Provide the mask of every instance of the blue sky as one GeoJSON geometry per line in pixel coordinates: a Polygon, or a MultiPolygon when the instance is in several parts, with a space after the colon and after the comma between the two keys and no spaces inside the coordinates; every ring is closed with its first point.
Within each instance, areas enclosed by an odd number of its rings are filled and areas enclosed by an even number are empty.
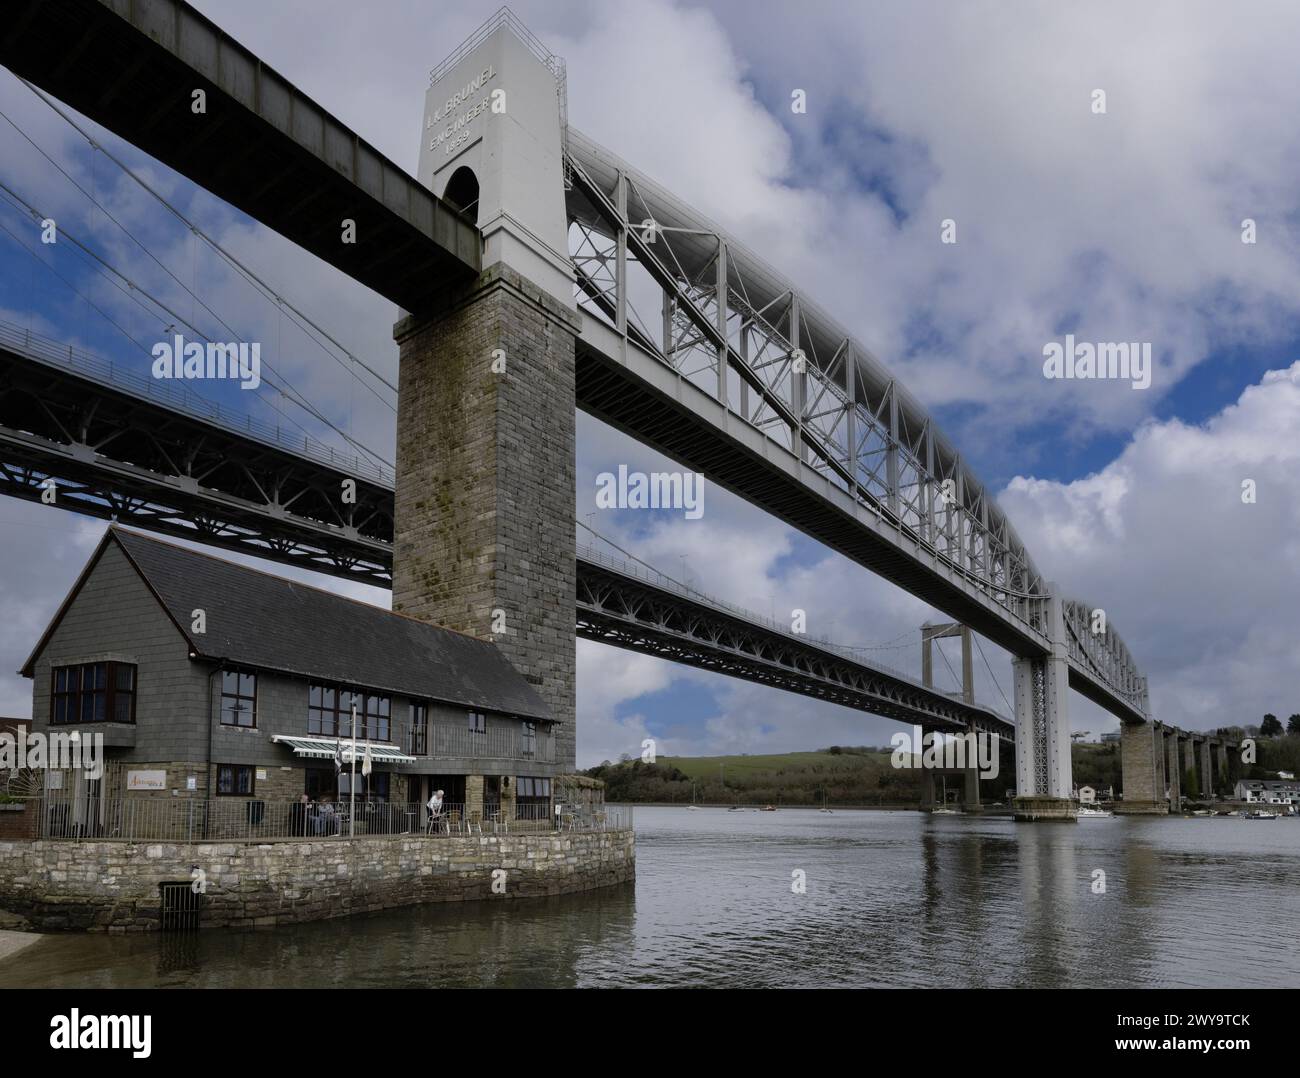
{"type": "MultiPolygon", "coordinates": [[[[1154,5],[1151,19],[1135,19],[1123,4],[1089,5],[1087,13],[1046,5],[867,4],[848,12],[833,4],[538,3],[516,4],[519,17],[568,62],[570,121],[715,219],[816,297],[923,400],[1007,510],[1041,567],[1070,591],[1106,607],[1147,673],[1159,716],[1192,728],[1298,710],[1297,575],[1300,296],[1296,237],[1299,79],[1287,50],[1300,21],[1284,4],[1255,3],[1249,30],[1211,4],[1154,5]],[[1152,388],[1045,381],[1041,347],[1068,332],[1090,341],[1151,340],[1158,361],[1152,388]],[[1259,504],[1244,507],[1237,495],[1243,478],[1259,483],[1259,504]],[[1257,221],[1258,243],[1240,243],[1242,219],[1257,221]],[[942,220],[956,220],[958,243],[939,243],[942,220]],[[1094,88],[1107,89],[1107,113],[1090,110],[1094,88]],[[789,110],[792,90],[805,91],[807,113],[789,110]]],[[[217,340],[230,336],[185,291],[192,289],[339,425],[392,460],[392,393],[358,388],[338,347],[320,346],[11,78],[0,72],[0,108],[144,242],[173,278],[1,120],[0,180],[217,340]]],[[[595,526],[664,570],[765,615],[807,609],[812,632],[849,643],[888,643],[883,661],[916,672],[920,623],[938,613],[712,486],[701,522],[670,514],[598,513],[595,526]]],[[[415,1],[386,3],[381,21],[343,5],[235,3],[197,5],[402,165],[414,171],[426,72],[495,8],[470,2],[431,20],[415,1]]],[[[671,752],[763,751],[886,741],[893,723],[583,643],[579,647],[580,764],[637,751],[644,735],[671,752]]],[[[110,136],[103,143],[355,354],[393,378],[392,307],[110,136]]],[[[0,231],[0,316],[147,371],[148,357],[88,306],[98,303],[143,343],[152,344],[174,317],[141,309],[64,244],[42,248],[35,224],[2,205],[0,223],[39,251],[41,265],[0,231]],[[49,272],[55,268],[89,298],[78,298],[49,272]]],[[[103,525],[12,502],[0,504],[0,597],[18,614],[0,633],[0,713],[27,713],[31,686],[12,676],[103,525]]],[[[580,416],[576,515],[594,513],[595,475],[618,467],[670,467],[669,461],[580,416]]],[[[339,441],[275,393],[222,388],[222,402],[339,441]]],[[[995,704],[1010,687],[1009,657],[985,643],[995,680],[977,659],[978,692],[995,704]]],[[[1075,696],[1074,726],[1097,733],[1115,722],[1075,696]]]]}

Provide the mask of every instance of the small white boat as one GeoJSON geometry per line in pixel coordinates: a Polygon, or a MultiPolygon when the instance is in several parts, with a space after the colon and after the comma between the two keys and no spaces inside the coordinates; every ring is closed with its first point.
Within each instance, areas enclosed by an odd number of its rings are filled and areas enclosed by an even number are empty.
{"type": "Polygon", "coordinates": [[[1077,812],[1077,819],[1105,819],[1114,818],[1114,813],[1111,811],[1088,806],[1080,806],[1077,812]]]}
{"type": "Polygon", "coordinates": [[[1266,810],[1254,810],[1256,811],[1242,813],[1243,818],[1254,820],[1268,820],[1277,819],[1279,815],[1278,813],[1266,810]]]}
{"type": "Polygon", "coordinates": [[[960,815],[961,813],[957,810],[945,807],[942,807],[931,810],[931,815],[960,815]]]}
{"type": "Polygon", "coordinates": [[[696,804],[687,805],[688,811],[700,811],[699,806],[695,805],[696,804]]]}

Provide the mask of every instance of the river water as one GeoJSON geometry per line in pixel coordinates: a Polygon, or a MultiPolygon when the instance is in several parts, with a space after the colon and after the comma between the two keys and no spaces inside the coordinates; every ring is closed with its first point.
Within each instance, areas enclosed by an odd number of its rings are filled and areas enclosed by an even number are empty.
{"type": "Polygon", "coordinates": [[[543,900],[426,906],[288,928],[202,932],[188,937],[77,935],[52,936],[0,965],[0,987],[37,986],[410,986],[666,986],[1169,987],[1300,987],[1300,820],[1249,821],[1233,818],[1091,820],[1072,825],[900,812],[785,810],[772,813],[637,807],[638,878],[635,885],[543,900]],[[807,890],[795,893],[800,871],[807,890]]]}

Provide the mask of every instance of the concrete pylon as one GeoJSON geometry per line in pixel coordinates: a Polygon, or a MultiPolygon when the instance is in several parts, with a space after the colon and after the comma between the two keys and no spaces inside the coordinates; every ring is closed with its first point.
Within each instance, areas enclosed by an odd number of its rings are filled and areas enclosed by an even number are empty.
{"type": "Polygon", "coordinates": [[[1115,811],[1120,814],[1167,814],[1168,808],[1163,779],[1163,739],[1155,722],[1122,723],[1121,734],[1121,763],[1123,787],[1123,798],[1115,804],[1115,811]]]}
{"type": "Polygon", "coordinates": [[[1207,736],[1200,743],[1200,779],[1202,796],[1208,800],[1214,797],[1217,786],[1215,782],[1213,755],[1213,739],[1207,736]]]}
{"type": "MultiPolygon", "coordinates": [[[[922,683],[928,688],[934,688],[933,654],[934,640],[958,636],[961,641],[961,695],[964,702],[972,705],[975,701],[973,675],[971,631],[968,626],[958,623],[933,624],[925,623],[922,627],[922,683]]],[[[963,809],[968,812],[981,812],[978,778],[978,766],[967,766],[961,769],[963,780],[963,809]]],[[[966,760],[970,761],[974,746],[967,744],[966,749],[966,760]]],[[[931,778],[931,803],[933,803],[933,779],[931,778]]]]}
{"type": "Polygon", "coordinates": [[[485,270],[477,281],[400,320],[394,331],[400,353],[394,536],[393,610],[492,640],[541,694],[555,718],[555,761],[570,771],[575,758],[576,572],[573,497],[575,478],[575,342],[580,323],[573,304],[564,195],[562,92],[556,73],[502,19],[479,34],[455,64],[441,71],[426,95],[419,179],[475,220],[483,235],[485,270]]]}
{"type": "Polygon", "coordinates": [[[1184,735],[1180,740],[1182,752],[1182,766],[1180,777],[1185,784],[1186,776],[1189,771],[1197,778],[1198,786],[1200,777],[1196,773],[1197,762],[1196,758],[1195,735],[1184,735]]]}
{"type": "Polygon", "coordinates": [[[1052,651],[1046,658],[1018,659],[1014,662],[1014,700],[1016,719],[1017,794],[1015,801],[1015,815],[1018,820],[1076,819],[1077,807],[1073,800],[1071,748],[1068,712],[1068,649],[1062,604],[1056,584],[1048,584],[1049,597],[1042,601],[1045,631],[1052,651]]]}
{"type": "Polygon", "coordinates": [[[1171,729],[1166,731],[1165,737],[1166,747],[1166,774],[1170,812],[1175,813],[1181,812],[1181,797],[1180,738],[1177,731],[1171,729]]]}

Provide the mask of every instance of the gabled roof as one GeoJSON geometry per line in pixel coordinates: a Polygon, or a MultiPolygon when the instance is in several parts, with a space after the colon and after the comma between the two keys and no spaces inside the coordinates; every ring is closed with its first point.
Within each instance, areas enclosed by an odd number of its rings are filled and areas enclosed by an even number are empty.
{"type": "Polygon", "coordinates": [[[177,627],[195,657],[290,674],[549,721],[552,717],[545,702],[493,643],[131,531],[113,525],[21,672],[31,677],[34,662],[110,541],[118,545],[177,627]],[[205,611],[206,632],[200,635],[190,629],[195,609],[205,611]]]}

